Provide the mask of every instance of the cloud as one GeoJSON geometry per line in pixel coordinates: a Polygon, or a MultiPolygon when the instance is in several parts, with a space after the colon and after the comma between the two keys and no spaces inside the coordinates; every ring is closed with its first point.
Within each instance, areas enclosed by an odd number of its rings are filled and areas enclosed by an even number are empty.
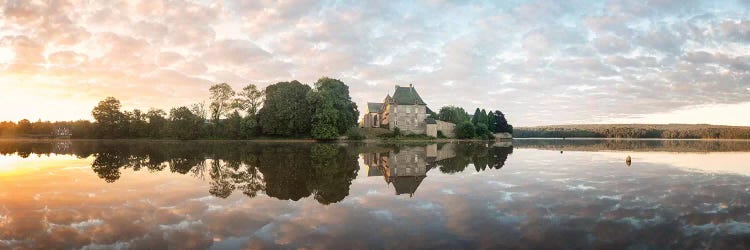
{"type": "MultiPolygon", "coordinates": [[[[31,2],[13,1],[3,6],[0,22],[0,45],[12,54],[12,60],[0,66],[0,85],[25,98],[0,100],[0,106],[34,106],[30,99],[42,92],[49,102],[66,103],[70,112],[41,111],[40,118],[61,119],[89,118],[92,103],[107,96],[116,96],[125,102],[125,108],[168,108],[205,100],[210,83],[228,82],[234,86],[253,83],[263,87],[278,81],[299,80],[309,84],[322,76],[339,78],[349,84],[355,102],[379,101],[397,85],[414,84],[434,111],[445,105],[457,105],[471,111],[478,105],[487,109],[502,109],[515,125],[583,122],[676,110],[690,106],[719,103],[736,104],[750,97],[747,91],[750,23],[746,16],[748,5],[743,1],[720,3],[705,1],[579,1],[564,5],[552,0],[522,3],[454,2],[353,2],[303,1],[231,1],[218,3],[158,1],[115,2],[111,3],[64,1],[31,2]],[[596,86],[586,91],[573,90],[569,86],[596,86]],[[72,94],[80,97],[74,101],[67,100],[72,94]],[[503,88],[515,91],[498,94],[503,88]],[[23,78],[24,86],[16,85],[23,78]]],[[[25,113],[3,111],[0,119],[21,119],[25,113]]]]}

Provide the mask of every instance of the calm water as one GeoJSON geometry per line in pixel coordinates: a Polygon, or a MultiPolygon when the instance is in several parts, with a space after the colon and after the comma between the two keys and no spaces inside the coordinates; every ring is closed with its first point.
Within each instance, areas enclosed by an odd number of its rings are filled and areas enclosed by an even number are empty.
{"type": "Polygon", "coordinates": [[[0,248],[246,249],[263,248],[393,249],[414,248],[627,248],[638,249],[687,248],[750,248],[750,141],[682,141],[518,140],[512,143],[378,144],[348,144],[205,142],[10,141],[0,141],[0,248]],[[625,160],[628,155],[633,159],[629,165],[625,160]]]}

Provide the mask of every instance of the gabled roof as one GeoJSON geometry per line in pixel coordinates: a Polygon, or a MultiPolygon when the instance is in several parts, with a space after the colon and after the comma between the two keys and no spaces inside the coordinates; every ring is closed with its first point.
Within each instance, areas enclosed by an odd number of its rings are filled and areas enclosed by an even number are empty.
{"type": "Polygon", "coordinates": [[[373,103],[369,102],[367,103],[368,107],[368,112],[373,113],[377,113],[381,112],[381,110],[383,103],[373,103]]]}
{"type": "Polygon", "coordinates": [[[396,86],[394,94],[392,98],[394,103],[404,105],[426,105],[412,85],[408,86],[409,87],[404,87],[396,86]]]}
{"type": "Polygon", "coordinates": [[[397,195],[406,194],[413,195],[416,191],[418,187],[421,183],[425,176],[399,176],[394,178],[392,182],[394,186],[397,195]]]}

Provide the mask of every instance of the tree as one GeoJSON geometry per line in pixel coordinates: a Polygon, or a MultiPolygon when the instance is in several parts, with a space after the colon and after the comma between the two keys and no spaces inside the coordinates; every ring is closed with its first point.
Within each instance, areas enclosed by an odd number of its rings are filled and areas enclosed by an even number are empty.
{"type": "Polygon", "coordinates": [[[235,102],[236,107],[245,111],[247,115],[243,117],[240,125],[240,136],[244,138],[249,138],[254,137],[257,133],[258,128],[257,115],[258,111],[260,108],[265,94],[263,90],[259,90],[254,84],[249,84],[243,88],[235,102]]]}
{"type": "Polygon", "coordinates": [[[176,138],[181,139],[194,139],[199,137],[199,133],[200,131],[196,128],[200,127],[202,121],[186,107],[182,106],[183,107],[174,108],[170,110],[170,124],[169,129],[170,135],[176,138]]]}
{"type": "Polygon", "coordinates": [[[488,122],[488,116],[486,110],[477,108],[475,111],[473,116],[471,120],[472,122],[475,126],[479,124],[485,124],[485,126],[488,122]]]}
{"type": "Polygon", "coordinates": [[[121,105],[120,101],[113,97],[108,97],[99,102],[97,106],[92,111],[92,115],[96,122],[96,133],[99,138],[116,138],[124,136],[127,126],[127,120],[124,114],[120,111],[121,105]]]}
{"type": "Polygon", "coordinates": [[[337,117],[337,112],[332,106],[323,104],[325,106],[318,106],[312,118],[313,120],[311,134],[313,138],[321,140],[329,140],[336,139],[339,134],[335,125],[337,117]]]}
{"type": "Polygon", "coordinates": [[[495,111],[495,116],[497,120],[496,130],[494,132],[502,133],[503,132],[512,133],[513,130],[512,127],[507,121],[504,114],[500,111],[495,111]]]}
{"type": "Polygon", "coordinates": [[[163,132],[165,128],[167,122],[166,117],[165,119],[166,114],[163,110],[159,109],[150,109],[146,114],[146,118],[148,122],[147,129],[147,135],[152,138],[158,138],[163,137],[163,132]]]}
{"type": "Polygon", "coordinates": [[[456,126],[458,127],[455,128],[455,133],[457,138],[462,139],[466,139],[475,137],[475,130],[474,126],[470,121],[466,121],[456,126]]]}
{"type": "Polygon", "coordinates": [[[475,126],[475,135],[476,137],[480,137],[484,139],[493,139],[494,137],[493,133],[489,130],[488,129],[486,124],[484,123],[480,123],[475,126]]]}
{"type": "Polygon", "coordinates": [[[148,124],[146,120],[147,119],[146,114],[144,114],[138,109],[134,109],[133,112],[129,113],[128,117],[129,123],[129,130],[128,134],[132,137],[140,138],[148,136],[148,124]]]}
{"type": "Polygon", "coordinates": [[[263,107],[259,110],[258,119],[261,129],[264,134],[273,135],[289,136],[296,135],[296,136],[309,135],[311,126],[312,110],[309,105],[307,96],[312,88],[295,80],[290,82],[279,82],[269,86],[265,89],[266,97],[263,103],[263,107]]]}
{"type": "Polygon", "coordinates": [[[449,122],[456,124],[460,124],[466,121],[470,120],[468,113],[462,108],[454,106],[446,106],[441,108],[437,115],[439,120],[449,122]]]}
{"type": "Polygon", "coordinates": [[[199,102],[191,105],[190,109],[193,114],[200,118],[200,119],[205,121],[207,118],[207,113],[204,102],[199,102]]]}
{"type": "Polygon", "coordinates": [[[489,111],[488,114],[487,122],[487,126],[490,131],[495,132],[497,128],[497,117],[496,117],[494,112],[493,111],[489,111]]]}
{"type": "Polygon", "coordinates": [[[242,138],[251,138],[257,135],[258,129],[257,116],[253,115],[248,115],[244,117],[243,116],[240,126],[240,134],[242,138]]]}
{"type": "Polygon", "coordinates": [[[334,139],[343,134],[350,128],[356,126],[357,120],[359,114],[356,104],[352,102],[349,93],[348,86],[339,80],[323,77],[318,80],[315,84],[315,90],[309,94],[308,98],[310,104],[313,108],[312,125],[311,135],[317,139],[334,139]]]}
{"type": "Polygon", "coordinates": [[[485,124],[485,126],[488,122],[488,117],[487,113],[485,109],[481,109],[480,115],[478,121],[479,124],[485,124]]]}
{"type": "Polygon", "coordinates": [[[246,111],[248,115],[256,115],[263,101],[264,93],[263,91],[258,89],[255,84],[248,84],[239,94],[239,96],[236,100],[236,106],[240,109],[246,111]]]}
{"type": "Polygon", "coordinates": [[[222,115],[227,115],[232,108],[231,101],[235,94],[230,85],[226,83],[222,83],[211,86],[209,90],[211,103],[210,104],[211,117],[213,121],[218,121],[222,115]]]}
{"type": "Polygon", "coordinates": [[[19,121],[17,125],[18,129],[17,128],[18,133],[23,134],[31,134],[32,132],[32,126],[31,122],[27,119],[23,119],[19,121]]]}
{"type": "Polygon", "coordinates": [[[224,122],[224,126],[223,127],[225,131],[222,133],[224,137],[232,139],[236,139],[240,137],[241,135],[241,128],[242,118],[239,113],[239,112],[235,110],[235,111],[230,114],[226,119],[224,122]]]}

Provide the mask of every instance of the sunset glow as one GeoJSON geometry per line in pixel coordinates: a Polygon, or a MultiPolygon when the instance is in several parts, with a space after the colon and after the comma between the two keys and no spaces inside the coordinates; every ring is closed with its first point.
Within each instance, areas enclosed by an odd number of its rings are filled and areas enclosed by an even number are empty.
{"type": "MultiPolygon", "coordinates": [[[[210,84],[226,82],[237,90],[250,82],[262,88],[278,81],[298,80],[309,85],[323,75],[340,79],[350,86],[352,97],[362,110],[367,101],[376,101],[392,91],[394,84],[414,84],[432,110],[451,104],[471,110],[478,106],[503,110],[517,126],[555,124],[621,122],[654,123],[693,123],[698,116],[713,115],[722,110],[746,110],[750,96],[750,25],[747,1],[592,1],[465,2],[441,1],[410,2],[262,1],[131,1],[108,3],[97,1],[5,1],[0,1],[0,120],[58,120],[91,119],[91,108],[108,95],[119,98],[125,109],[169,108],[206,101],[210,84]]],[[[716,124],[750,125],[750,118],[725,111],[710,122],[716,124]]]]}

